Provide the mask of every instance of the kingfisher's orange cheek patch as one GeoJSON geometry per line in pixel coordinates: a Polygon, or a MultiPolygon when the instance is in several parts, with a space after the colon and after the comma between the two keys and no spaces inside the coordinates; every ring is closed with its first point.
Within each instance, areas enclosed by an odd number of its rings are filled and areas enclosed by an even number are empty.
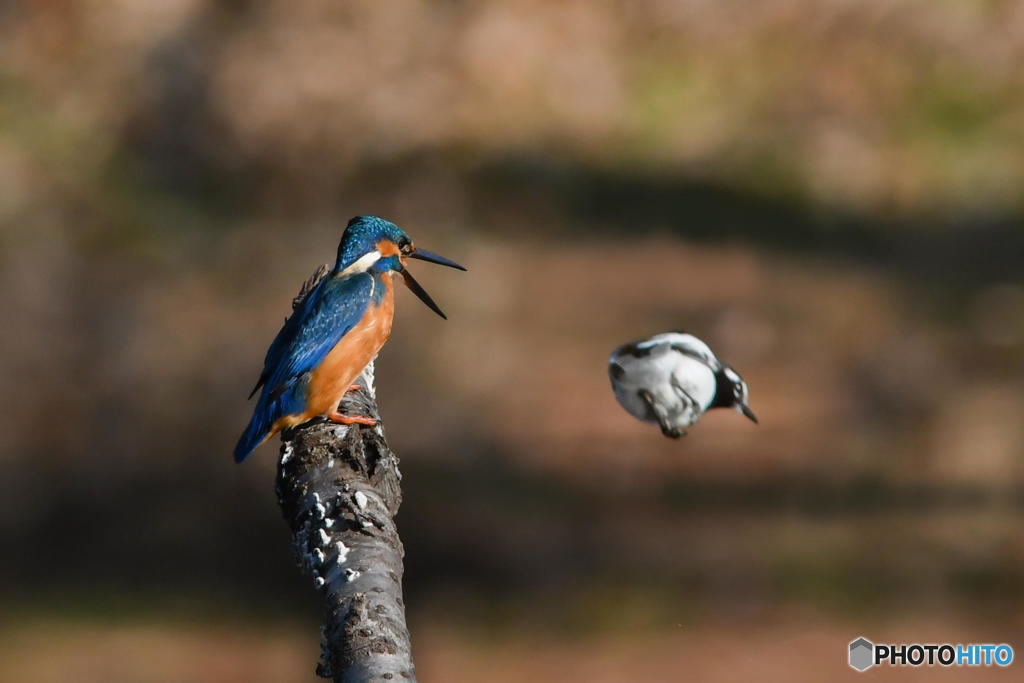
{"type": "Polygon", "coordinates": [[[376,243],[376,250],[380,253],[382,258],[390,256],[399,255],[400,251],[397,245],[392,240],[381,240],[376,243]]]}

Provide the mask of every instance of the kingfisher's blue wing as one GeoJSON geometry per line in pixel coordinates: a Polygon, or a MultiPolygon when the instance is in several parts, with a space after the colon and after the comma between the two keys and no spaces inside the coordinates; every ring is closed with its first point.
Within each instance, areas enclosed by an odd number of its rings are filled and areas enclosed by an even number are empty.
{"type": "Polygon", "coordinates": [[[261,374],[256,384],[248,396],[250,399],[263,386],[272,370],[277,364],[282,352],[294,337],[303,317],[308,314],[309,306],[314,300],[315,293],[327,280],[326,276],[329,272],[328,266],[322,265],[307,281],[297,297],[292,316],[286,317],[285,322],[268,349],[261,374]]]}
{"type": "Polygon", "coordinates": [[[285,319],[285,323],[272,342],[265,356],[263,368],[257,382],[247,398],[251,399],[266,382],[278,364],[284,351],[295,337],[301,321],[303,308],[315,292],[315,289],[308,297],[301,302],[299,306],[291,316],[285,319]]]}
{"type": "Polygon", "coordinates": [[[290,317],[286,318],[284,324],[269,347],[264,360],[264,364],[259,379],[249,395],[250,399],[267,381],[281,362],[302,326],[304,320],[311,316],[321,287],[326,283],[328,279],[323,279],[302,299],[290,317]]]}
{"type": "Polygon", "coordinates": [[[315,369],[342,338],[362,319],[370,302],[374,287],[373,276],[367,272],[340,278],[328,277],[315,288],[286,322],[269,348],[257,387],[263,389],[249,425],[236,447],[235,459],[241,461],[264,439],[279,418],[303,411],[305,398],[303,389],[307,373],[315,369]]]}
{"type": "Polygon", "coordinates": [[[373,277],[368,272],[341,278],[328,278],[309,295],[295,314],[289,320],[270,347],[264,369],[265,381],[264,396],[280,393],[283,384],[316,368],[342,337],[354,327],[364,315],[370,301],[373,288],[373,277]]]}

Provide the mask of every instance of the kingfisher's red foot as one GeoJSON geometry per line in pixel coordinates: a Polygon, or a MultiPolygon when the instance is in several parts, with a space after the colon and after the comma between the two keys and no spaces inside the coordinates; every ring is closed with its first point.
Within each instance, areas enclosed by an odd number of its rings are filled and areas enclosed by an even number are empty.
{"type": "Polygon", "coordinates": [[[326,417],[331,421],[345,425],[358,424],[370,426],[375,426],[379,423],[376,419],[364,416],[347,416],[336,411],[326,415],[326,417]]]}
{"type": "Polygon", "coordinates": [[[351,384],[347,391],[360,391],[362,390],[362,386],[357,384],[351,384]]]}

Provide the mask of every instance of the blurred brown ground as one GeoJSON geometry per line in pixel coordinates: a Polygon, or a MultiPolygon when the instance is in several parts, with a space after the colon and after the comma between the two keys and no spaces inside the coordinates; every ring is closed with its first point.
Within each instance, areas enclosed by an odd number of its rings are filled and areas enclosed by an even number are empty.
{"type": "MultiPolygon", "coordinates": [[[[1,679],[24,681],[310,681],[317,645],[318,599],[293,568],[273,494],[274,447],[237,468],[228,454],[252,407],[243,399],[296,289],[317,264],[330,259],[347,218],[369,212],[399,221],[421,244],[468,265],[468,274],[419,267],[418,276],[451,317],[446,324],[401,292],[395,334],[378,363],[378,389],[390,441],[403,459],[407,594],[421,681],[836,679],[846,675],[845,644],[861,634],[873,639],[1020,642],[1024,545],[1019,529],[1024,468],[1024,235],[1019,190],[1024,180],[1024,6],[1015,2],[586,2],[92,2],[0,2],[0,284],[7,321],[0,335],[0,500],[1,679]],[[718,410],[678,443],[629,418],[615,405],[604,370],[608,352],[618,343],[675,327],[698,333],[747,378],[760,427],[718,410]]],[[[972,680],[1014,676],[1012,669],[940,673],[972,680]]],[[[937,674],[931,670],[897,672],[905,680],[937,674]]]]}
{"type": "MultiPolygon", "coordinates": [[[[848,625],[821,621],[804,615],[801,619],[679,628],[674,632],[602,636],[585,639],[555,639],[526,635],[511,641],[481,641],[477,634],[444,626],[425,629],[417,645],[417,671],[420,679],[459,682],[516,683],[523,681],[575,680],[595,682],[699,680],[712,683],[742,680],[779,680],[801,682],[875,680],[926,681],[932,680],[995,681],[1012,679],[1012,671],[995,668],[964,670],[923,667],[917,670],[875,669],[864,675],[834,663],[849,640],[848,625]]],[[[49,623],[43,626],[21,627],[0,646],[0,654],[14,665],[5,669],[9,679],[58,683],[64,681],[124,681],[151,683],[186,681],[227,683],[317,681],[307,666],[317,649],[301,633],[271,628],[258,630],[248,626],[174,626],[132,623],[85,630],[81,624],[49,623]]],[[[992,629],[960,622],[938,624],[930,620],[913,620],[874,630],[894,643],[906,636],[940,642],[951,632],[977,640],[1021,636],[1020,623],[992,629]]]]}

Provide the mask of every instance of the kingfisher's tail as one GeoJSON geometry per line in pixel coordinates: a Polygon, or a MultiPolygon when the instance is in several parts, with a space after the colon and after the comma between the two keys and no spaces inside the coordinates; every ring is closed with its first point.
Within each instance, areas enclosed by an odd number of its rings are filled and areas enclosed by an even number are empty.
{"type": "Polygon", "coordinates": [[[259,446],[278,431],[278,421],[285,416],[302,414],[306,407],[305,394],[306,386],[304,381],[289,381],[279,391],[269,392],[265,387],[248,425],[235,447],[234,458],[236,462],[242,462],[259,446]]]}
{"type": "Polygon", "coordinates": [[[302,406],[295,403],[292,391],[286,390],[283,394],[270,398],[262,396],[247,427],[241,436],[234,450],[234,458],[237,463],[244,461],[254,450],[278,431],[277,423],[281,417],[292,412],[296,413],[301,412],[302,406]]]}
{"type": "Polygon", "coordinates": [[[234,450],[234,459],[236,463],[241,463],[260,445],[271,436],[272,423],[269,418],[268,411],[257,408],[244,432],[241,436],[234,450]]]}

